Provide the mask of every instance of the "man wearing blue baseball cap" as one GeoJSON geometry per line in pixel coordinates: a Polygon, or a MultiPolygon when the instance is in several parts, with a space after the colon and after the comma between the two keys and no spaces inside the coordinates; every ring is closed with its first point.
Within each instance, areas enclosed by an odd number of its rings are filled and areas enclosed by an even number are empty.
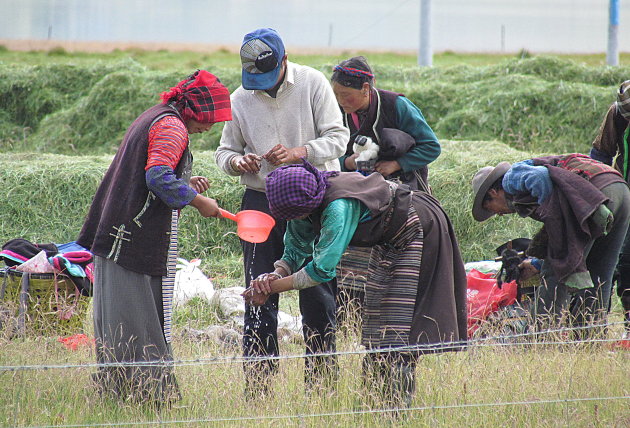
{"type": "Polygon", "coordinates": [[[261,90],[267,90],[275,86],[279,79],[280,73],[286,65],[286,58],[284,45],[279,35],[275,30],[268,28],[262,28],[246,35],[240,52],[242,65],[242,85],[244,89],[261,90]]]}
{"type": "MultiPolygon", "coordinates": [[[[224,127],[219,147],[214,155],[218,166],[229,175],[240,176],[241,183],[246,186],[241,205],[241,210],[250,209],[270,213],[265,190],[265,176],[281,165],[299,163],[303,157],[320,170],[340,170],[338,159],[345,151],[350,132],[343,125],[342,115],[328,80],[322,73],[312,68],[288,61],[283,41],[275,29],[261,28],[245,35],[240,52],[242,67],[242,85],[233,92],[231,98],[233,120],[224,127]]],[[[300,305],[307,354],[335,351],[335,309],[336,281],[299,291],[300,305]]],[[[245,357],[278,356],[278,297],[276,293],[261,308],[246,306],[243,349],[245,357]]],[[[274,262],[282,258],[284,247],[283,239],[287,221],[276,219],[276,224],[267,241],[261,244],[242,242],[246,287],[256,277],[274,271],[274,262]]],[[[277,371],[277,360],[261,360],[254,363],[245,363],[246,397],[253,398],[267,391],[269,376],[277,371]]],[[[332,357],[307,357],[305,365],[307,386],[312,387],[318,380],[329,380],[336,372],[336,363],[332,357]]]]}

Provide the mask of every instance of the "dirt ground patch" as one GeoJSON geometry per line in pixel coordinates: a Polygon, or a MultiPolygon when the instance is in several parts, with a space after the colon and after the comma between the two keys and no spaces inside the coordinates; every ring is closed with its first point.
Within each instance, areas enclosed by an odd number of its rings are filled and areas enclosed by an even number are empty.
{"type": "Polygon", "coordinates": [[[46,51],[60,47],[69,52],[87,52],[104,53],[111,52],[115,50],[139,49],[151,51],[165,50],[174,51],[212,52],[222,50],[226,50],[237,53],[240,46],[235,45],[227,46],[212,44],[190,43],[154,42],[117,42],[83,41],[45,40],[24,40],[0,39],[0,44],[10,50],[21,51],[43,50],[46,51]]]}
{"type": "MultiPolygon", "coordinates": [[[[99,41],[76,41],[54,40],[26,40],[0,39],[0,45],[14,51],[47,51],[60,47],[69,52],[80,52],[107,53],[117,50],[139,49],[149,51],[155,51],[164,50],[176,52],[187,51],[205,53],[210,53],[218,51],[224,51],[238,53],[240,49],[240,44],[223,45],[215,44],[193,43],[159,42],[145,42],[129,41],[125,42],[99,41]]],[[[303,55],[314,55],[323,54],[338,55],[345,50],[338,49],[297,47],[286,46],[288,51],[297,52],[303,55]]],[[[405,54],[412,52],[387,50],[387,52],[405,54]]]]}

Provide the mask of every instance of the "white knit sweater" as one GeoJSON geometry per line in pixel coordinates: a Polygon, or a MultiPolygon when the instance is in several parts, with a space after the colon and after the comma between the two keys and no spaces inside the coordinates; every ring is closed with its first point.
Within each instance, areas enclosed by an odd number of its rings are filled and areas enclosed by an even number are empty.
{"type": "MultiPolygon", "coordinates": [[[[232,169],[230,161],[236,156],[252,153],[263,155],[276,145],[281,144],[289,148],[306,145],[308,161],[320,170],[340,170],[338,158],[344,154],[349,140],[349,130],[343,126],[342,115],[329,82],[322,73],[310,67],[288,62],[285,80],[279,89],[275,99],[262,90],[246,90],[240,87],[232,93],[231,98],[233,119],[225,124],[219,146],[215,154],[217,165],[228,174],[236,176],[241,174],[232,169]]],[[[241,177],[241,183],[254,190],[265,191],[264,179],[275,167],[263,159],[259,174],[244,173],[241,177]]]]}

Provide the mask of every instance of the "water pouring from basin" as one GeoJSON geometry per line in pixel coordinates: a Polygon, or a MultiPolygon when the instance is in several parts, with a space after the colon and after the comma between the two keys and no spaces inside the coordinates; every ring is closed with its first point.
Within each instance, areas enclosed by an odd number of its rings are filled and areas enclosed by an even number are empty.
{"type": "Polygon", "coordinates": [[[261,243],[266,241],[271,231],[275,224],[275,220],[269,215],[263,212],[254,210],[247,210],[241,211],[235,214],[225,210],[219,209],[221,216],[234,221],[237,223],[237,234],[242,240],[253,243],[261,243]]]}

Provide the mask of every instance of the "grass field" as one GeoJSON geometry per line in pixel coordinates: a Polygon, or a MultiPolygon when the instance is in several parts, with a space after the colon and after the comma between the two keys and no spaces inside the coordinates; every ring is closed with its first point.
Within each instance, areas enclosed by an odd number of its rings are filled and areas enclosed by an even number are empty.
{"type": "MultiPolygon", "coordinates": [[[[621,310],[615,297],[608,330],[587,343],[572,343],[567,332],[557,332],[542,340],[536,337],[478,339],[464,352],[422,357],[417,368],[417,388],[412,408],[397,415],[370,399],[370,392],[361,387],[361,350],[353,323],[342,328],[338,338],[340,378],[336,389],[306,393],[303,380],[303,344],[299,339],[281,342],[282,360],[272,396],[249,403],[243,400],[243,378],[239,345],[191,338],[187,331],[218,323],[232,325],[198,299],[176,311],[174,351],[177,375],[184,399],[171,409],[157,409],[100,399],[91,383],[95,353],[88,347],[69,352],[58,340],[55,331],[31,332],[25,337],[9,339],[4,331],[0,336],[0,426],[168,426],[379,427],[383,426],[544,427],[630,427],[630,353],[611,346],[621,335],[621,310]]],[[[239,83],[238,55],[227,50],[208,53],[129,50],[109,53],[72,53],[62,50],[22,52],[0,49],[0,184],[4,197],[0,207],[0,242],[21,236],[35,242],[67,242],[75,239],[94,192],[126,127],[139,113],[156,101],[157,95],[195,68],[206,68],[217,73],[232,91],[239,83]]],[[[466,262],[494,257],[494,248],[511,238],[531,236],[538,224],[509,215],[480,224],[471,219],[470,179],[479,167],[543,154],[576,151],[586,153],[619,83],[630,78],[630,55],[622,54],[620,68],[605,67],[603,55],[547,57],[523,53],[508,55],[465,55],[447,52],[435,55],[433,69],[416,68],[414,55],[367,52],[381,87],[402,92],[419,105],[441,141],[444,153],[430,167],[431,186],[452,220],[466,262]]],[[[181,256],[203,259],[202,268],[218,288],[243,284],[239,244],[232,221],[200,218],[193,210],[183,209],[180,237],[181,256]]],[[[237,180],[218,171],[213,156],[221,128],[192,140],[196,174],[208,176],[213,184],[208,193],[227,209],[237,212],[242,189],[237,180]]],[[[356,52],[292,56],[292,60],[316,67],[329,75],[331,66],[356,52]]],[[[299,312],[294,291],[281,298],[281,309],[295,314],[299,312]]],[[[89,312],[77,331],[92,335],[89,312]]],[[[502,332],[488,327],[490,337],[502,332]]]]}

